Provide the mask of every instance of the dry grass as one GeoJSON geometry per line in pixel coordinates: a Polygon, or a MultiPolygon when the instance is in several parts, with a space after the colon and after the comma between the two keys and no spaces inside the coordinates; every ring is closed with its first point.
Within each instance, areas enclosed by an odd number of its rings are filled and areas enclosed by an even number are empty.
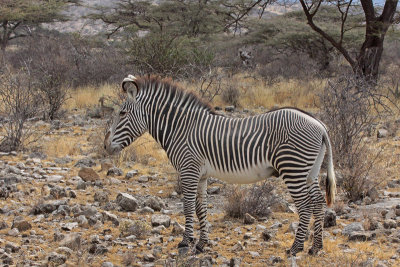
{"type": "Polygon", "coordinates": [[[75,108],[81,109],[84,108],[93,107],[99,105],[99,98],[105,96],[115,96],[119,88],[119,86],[115,84],[105,84],[98,87],[89,86],[85,87],[78,88],[70,92],[71,97],[65,105],[66,110],[71,110],[75,108]]]}
{"type": "Polygon", "coordinates": [[[76,137],[68,137],[62,136],[64,137],[59,137],[55,138],[50,141],[46,142],[43,146],[43,150],[45,151],[48,156],[55,157],[76,156],[81,154],[80,142],[79,141],[76,137]]]}

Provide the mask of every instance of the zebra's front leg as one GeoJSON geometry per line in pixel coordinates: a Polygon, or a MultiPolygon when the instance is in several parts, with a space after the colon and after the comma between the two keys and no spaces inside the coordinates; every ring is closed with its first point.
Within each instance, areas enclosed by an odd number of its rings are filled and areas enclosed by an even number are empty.
{"type": "Polygon", "coordinates": [[[205,252],[204,251],[204,246],[208,243],[207,220],[207,178],[202,178],[199,182],[197,191],[196,206],[196,214],[199,220],[200,226],[200,237],[199,241],[196,245],[196,254],[205,252]]]}
{"type": "Polygon", "coordinates": [[[193,228],[194,217],[195,207],[197,188],[199,181],[199,175],[192,172],[188,172],[186,173],[181,173],[180,176],[182,188],[184,199],[184,205],[185,227],[185,231],[183,235],[183,240],[178,244],[178,248],[188,248],[193,245],[194,241],[193,228]]]}

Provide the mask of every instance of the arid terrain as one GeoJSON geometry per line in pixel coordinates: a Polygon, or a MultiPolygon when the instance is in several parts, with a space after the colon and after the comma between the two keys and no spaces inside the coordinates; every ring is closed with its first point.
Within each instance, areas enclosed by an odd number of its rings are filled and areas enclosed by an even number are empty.
{"type": "MultiPolygon", "coordinates": [[[[324,250],[316,256],[308,256],[307,251],[311,244],[309,238],[305,245],[306,251],[299,253],[295,259],[288,259],[285,253],[293,241],[298,217],[283,183],[279,178],[272,178],[268,181],[275,187],[273,193],[280,198],[272,207],[270,216],[250,219],[245,221],[228,217],[225,211],[227,192],[234,187],[215,179],[208,179],[208,200],[210,243],[204,254],[196,256],[178,254],[177,246],[181,239],[184,221],[182,202],[182,195],[178,193],[177,175],[162,149],[146,134],[117,156],[107,156],[103,150],[104,131],[108,118],[97,103],[100,96],[115,89],[119,85],[110,85],[95,92],[89,90],[73,91],[63,118],[51,121],[31,120],[29,124],[39,139],[24,152],[0,153],[0,261],[2,266],[273,266],[287,266],[295,263],[299,266],[400,266],[400,179],[398,165],[400,158],[400,120],[392,115],[376,125],[367,141],[370,147],[382,150],[374,166],[385,179],[361,201],[351,202],[345,201],[344,193],[339,189],[336,203],[327,213],[324,232],[324,250]]],[[[220,103],[225,116],[247,116],[267,111],[267,108],[257,108],[260,101],[268,107],[289,105],[301,107],[313,113],[313,86],[304,86],[308,91],[300,90],[288,97],[292,85],[286,84],[285,89],[270,88],[275,93],[252,91],[245,91],[250,100],[243,99],[242,104],[245,108],[228,109],[220,103]]],[[[336,170],[340,175],[340,166],[336,166],[336,170]]]]}

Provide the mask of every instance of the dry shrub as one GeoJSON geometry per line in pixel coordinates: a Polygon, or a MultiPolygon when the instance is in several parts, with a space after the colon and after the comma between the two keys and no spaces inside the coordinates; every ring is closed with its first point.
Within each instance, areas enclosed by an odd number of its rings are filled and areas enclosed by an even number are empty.
{"type": "Polygon", "coordinates": [[[243,218],[246,213],[250,214],[257,217],[264,217],[270,215],[271,212],[269,208],[277,199],[273,192],[274,188],[272,185],[267,182],[263,182],[262,184],[255,184],[250,187],[233,186],[227,189],[227,202],[224,208],[227,216],[235,218],[243,218]]]}
{"type": "Polygon", "coordinates": [[[364,140],[368,136],[373,123],[378,117],[381,111],[390,111],[390,107],[385,104],[386,96],[382,94],[380,87],[367,82],[361,78],[350,75],[344,75],[335,80],[328,82],[320,96],[320,108],[322,112],[322,118],[328,127],[336,163],[336,170],[341,170],[343,179],[338,179],[338,183],[343,189],[350,200],[355,201],[364,197],[370,189],[380,184],[383,181],[371,178],[371,170],[381,151],[375,151],[369,148],[364,140]]]}
{"type": "Polygon", "coordinates": [[[4,126],[5,132],[5,136],[0,141],[0,151],[5,151],[7,152],[21,149],[29,142],[33,142],[37,140],[32,138],[34,135],[33,127],[28,124],[28,120],[35,116],[41,109],[40,96],[36,87],[37,85],[29,72],[26,68],[15,71],[13,74],[10,69],[4,69],[2,74],[0,69],[0,114],[6,118],[4,126]]]}
{"type": "Polygon", "coordinates": [[[222,92],[222,100],[227,104],[232,105],[236,107],[239,105],[239,99],[240,93],[238,88],[235,84],[231,83],[227,85],[227,86],[222,92]]]}

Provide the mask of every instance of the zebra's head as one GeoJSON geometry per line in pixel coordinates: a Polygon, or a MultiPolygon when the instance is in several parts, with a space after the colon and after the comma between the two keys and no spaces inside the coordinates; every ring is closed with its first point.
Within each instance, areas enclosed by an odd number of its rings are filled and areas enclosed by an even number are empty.
{"type": "Polygon", "coordinates": [[[136,77],[130,75],[122,81],[122,87],[123,91],[127,96],[127,100],[121,105],[119,113],[114,119],[112,125],[106,135],[104,142],[104,147],[109,154],[113,154],[117,153],[129,145],[146,131],[148,127],[144,113],[136,97],[138,95],[140,86],[138,85],[136,77]]]}

